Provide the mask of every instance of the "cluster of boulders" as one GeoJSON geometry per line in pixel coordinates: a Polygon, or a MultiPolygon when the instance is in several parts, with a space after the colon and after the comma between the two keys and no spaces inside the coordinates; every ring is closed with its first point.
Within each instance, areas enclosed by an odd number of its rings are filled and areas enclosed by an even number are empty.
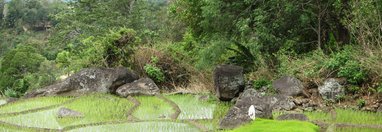
{"type": "MultiPolygon", "coordinates": [[[[221,101],[235,101],[234,105],[220,123],[220,128],[225,129],[231,129],[252,121],[252,115],[249,111],[250,107],[254,108],[255,114],[256,117],[269,119],[273,118],[272,111],[277,110],[300,112],[305,111],[313,111],[319,104],[308,97],[311,95],[305,91],[303,83],[297,78],[290,76],[284,76],[272,82],[272,86],[276,93],[274,94],[266,94],[263,89],[256,90],[249,85],[246,86],[242,68],[238,66],[228,65],[221,65],[216,68],[214,74],[214,80],[216,95],[221,101]]],[[[319,87],[317,93],[321,95],[324,99],[333,100],[344,94],[344,89],[338,81],[334,79],[328,79],[323,85],[319,87]]],[[[282,120],[289,119],[308,120],[307,117],[302,114],[289,114],[278,117],[282,120]]]]}
{"type": "Polygon", "coordinates": [[[24,96],[27,98],[43,96],[68,95],[73,96],[79,96],[84,94],[96,92],[99,93],[112,93],[118,95],[122,97],[126,97],[132,95],[155,95],[160,93],[159,89],[152,79],[146,78],[141,78],[133,72],[125,68],[87,68],[80,71],[74,74],[62,81],[46,87],[44,88],[29,92],[24,96]]]}

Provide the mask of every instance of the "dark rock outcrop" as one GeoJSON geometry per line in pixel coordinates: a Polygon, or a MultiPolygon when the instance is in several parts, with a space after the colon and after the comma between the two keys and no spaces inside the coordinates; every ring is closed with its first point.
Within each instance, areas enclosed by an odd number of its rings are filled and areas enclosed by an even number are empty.
{"type": "Polygon", "coordinates": [[[63,81],[46,87],[42,89],[40,89],[30,92],[25,95],[26,98],[42,96],[66,95],[78,96],[82,94],[95,92],[106,93],[115,93],[116,89],[124,84],[132,82],[138,79],[137,75],[131,71],[125,68],[86,68],[75,74],[69,77],[63,81]]]}
{"type": "Polygon", "coordinates": [[[250,118],[249,112],[249,108],[253,105],[255,109],[255,117],[258,118],[262,118],[271,119],[272,117],[272,111],[275,110],[291,110],[295,108],[295,105],[293,101],[290,97],[282,95],[273,95],[269,96],[260,94],[256,90],[252,89],[247,89],[240,95],[235,104],[229,111],[228,113],[223,119],[220,123],[220,128],[223,129],[231,129],[239,126],[249,122],[253,119],[250,118]]]}
{"type": "Polygon", "coordinates": [[[243,68],[239,66],[229,65],[221,65],[216,68],[214,72],[214,82],[216,95],[220,100],[225,101],[229,101],[238,96],[240,92],[244,90],[245,85],[244,81],[243,68]]]}
{"type": "Polygon", "coordinates": [[[303,93],[303,89],[304,87],[302,82],[296,78],[294,77],[288,76],[284,76],[279,79],[275,80],[272,84],[273,87],[279,94],[287,96],[295,96],[299,95],[303,93]]]}
{"type": "Polygon", "coordinates": [[[116,94],[122,97],[134,96],[143,95],[147,95],[152,96],[160,93],[160,91],[158,87],[155,83],[154,81],[149,78],[143,78],[130,83],[128,83],[122,86],[117,89],[116,94]]]}
{"type": "Polygon", "coordinates": [[[60,118],[67,118],[65,117],[74,118],[79,118],[85,116],[80,112],[79,112],[66,108],[60,108],[58,112],[57,113],[57,117],[60,118]]]}
{"type": "Polygon", "coordinates": [[[228,113],[223,119],[220,123],[220,128],[223,129],[232,129],[249,122],[252,121],[248,112],[250,107],[253,105],[256,111],[255,112],[255,117],[258,118],[265,118],[269,119],[272,118],[272,109],[270,105],[270,104],[264,102],[270,102],[265,98],[260,98],[256,96],[252,96],[254,97],[246,97],[238,99],[234,106],[230,109],[228,113]]]}
{"type": "Polygon", "coordinates": [[[329,78],[331,79],[327,79],[322,86],[319,86],[318,89],[320,94],[323,99],[335,101],[335,100],[337,97],[345,94],[345,91],[341,84],[335,79],[333,78],[329,78]]]}
{"type": "Polygon", "coordinates": [[[284,114],[277,117],[277,120],[294,120],[307,121],[309,120],[307,116],[303,114],[299,113],[293,113],[289,114],[284,114]]]}

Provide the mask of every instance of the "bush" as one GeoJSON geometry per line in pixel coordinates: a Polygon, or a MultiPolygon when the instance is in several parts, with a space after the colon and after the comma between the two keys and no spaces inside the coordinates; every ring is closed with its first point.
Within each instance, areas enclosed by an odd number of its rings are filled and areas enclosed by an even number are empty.
{"type": "Polygon", "coordinates": [[[260,80],[255,80],[253,83],[255,89],[261,89],[263,87],[270,87],[272,82],[272,81],[265,79],[258,79],[260,80]]]}
{"type": "Polygon", "coordinates": [[[329,61],[325,63],[325,68],[326,68],[332,71],[337,71],[337,77],[342,77],[346,78],[349,83],[354,84],[359,84],[363,82],[367,77],[368,76],[367,71],[362,68],[364,67],[361,67],[360,63],[354,56],[358,55],[358,51],[354,49],[356,47],[346,46],[343,50],[335,54],[333,54],[329,61]]]}
{"type": "Polygon", "coordinates": [[[277,54],[278,62],[279,60],[279,65],[277,71],[279,75],[279,76],[288,75],[293,75],[301,79],[305,82],[319,82],[326,70],[322,67],[326,59],[327,61],[329,57],[326,55],[320,50],[317,50],[310,53],[304,54],[298,56],[292,54],[292,55],[280,52],[277,54]]]}
{"type": "Polygon", "coordinates": [[[357,106],[360,108],[364,107],[366,105],[366,101],[364,99],[361,99],[357,100],[357,106]]]}
{"type": "Polygon", "coordinates": [[[377,91],[378,93],[382,93],[382,82],[377,89],[377,91]]]}
{"type": "Polygon", "coordinates": [[[164,81],[165,81],[165,77],[161,69],[156,66],[155,66],[158,62],[158,58],[153,56],[152,58],[151,56],[151,62],[150,64],[146,64],[144,67],[144,69],[148,76],[154,80],[155,82],[160,83],[164,81]]]}
{"type": "Polygon", "coordinates": [[[29,84],[35,82],[29,82],[24,79],[25,76],[31,73],[35,73],[39,71],[40,65],[47,59],[42,56],[43,55],[38,54],[37,50],[34,47],[22,45],[19,45],[14,49],[5,54],[3,59],[1,63],[0,74],[0,91],[4,91],[6,94],[5,90],[8,90],[9,95],[14,95],[15,92],[18,96],[23,94],[28,90],[30,85],[29,84]]]}
{"type": "Polygon", "coordinates": [[[363,82],[367,77],[367,74],[365,70],[363,70],[359,64],[359,62],[353,61],[347,61],[345,65],[339,68],[338,75],[338,77],[343,77],[347,79],[347,81],[351,83],[352,84],[359,84],[363,82]]]}
{"type": "Polygon", "coordinates": [[[5,96],[14,98],[18,98],[19,96],[19,95],[15,90],[11,89],[8,89],[4,91],[5,96]]]}
{"type": "Polygon", "coordinates": [[[347,87],[347,89],[346,89],[348,93],[350,93],[354,94],[358,92],[359,92],[360,88],[360,87],[352,85],[352,86],[347,87]]]}
{"type": "MultiPolygon", "coordinates": [[[[169,53],[177,54],[175,53],[177,52],[168,51],[164,51],[160,48],[166,48],[163,43],[160,47],[146,47],[146,46],[138,48],[135,53],[132,57],[133,60],[132,67],[130,67],[140,75],[143,76],[148,76],[145,67],[152,67],[155,66],[155,67],[160,69],[164,76],[164,81],[157,85],[171,89],[175,86],[187,86],[190,82],[191,74],[189,69],[191,69],[190,67],[185,60],[178,60],[169,53]],[[150,64],[150,66],[147,66],[147,64],[150,64]]],[[[178,58],[182,55],[177,55],[178,58]]]]}

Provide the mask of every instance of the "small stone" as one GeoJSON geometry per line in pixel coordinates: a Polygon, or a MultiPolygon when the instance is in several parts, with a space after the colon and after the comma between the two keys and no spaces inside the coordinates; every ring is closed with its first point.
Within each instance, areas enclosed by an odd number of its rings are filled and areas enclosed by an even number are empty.
{"type": "Polygon", "coordinates": [[[57,114],[59,118],[63,118],[67,117],[74,118],[78,118],[83,117],[83,114],[79,112],[66,108],[60,108],[57,114]]]}
{"type": "Polygon", "coordinates": [[[292,101],[297,105],[301,105],[309,102],[309,99],[299,98],[297,98],[292,101]]]}

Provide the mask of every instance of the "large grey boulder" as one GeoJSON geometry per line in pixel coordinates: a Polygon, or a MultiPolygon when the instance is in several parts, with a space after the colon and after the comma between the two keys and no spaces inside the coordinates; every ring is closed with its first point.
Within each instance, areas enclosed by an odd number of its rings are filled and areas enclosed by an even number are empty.
{"type": "Polygon", "coordinates": [[[65,117],[74,118],[79,118],[85,116],[80,112],[79,112],[66,108],[60,108],[57,113],[57,117],[60,118],[67,118],[65,117]]]}
{"type": "Polygon", "coordinates": [[[271,119],[272,117],[272,109],[270,104],[265,102],[269,102],[266,98],[262,98],[255,96],[251,96],[253,97],[246,97],[238,99],[234,106],[231,108],[227,114],[220,123],[220,128],[223,129],[232,129],[244,124],[248,123],[252,120],[250,116],[249,110],[252,105],[254,106],[255,110],[255,117],[258,118],[262,118],[271,119]]]}
{"type": "Polygon", "coordinates": [[[151,96],[156,95],[160,93],[160,91],[158,87],[155,83],[154,81],[149,78],[143,78],[130,83],[128,83],[122,86],[117,89],[116,94],[122,97],[135,96],[142,95],[146,95],[151,96]]]}
{"type": "Polygon", "coordinates": [[[279,94],[287,96],[294,96],[301,95],[303,93],[303,89],[304,87],[302,82],[296,78],[294,77],[288,76],[284,76],[279,79],[275,80],[272,84],[273,87],[279,94]]]}
{"type": "Polygon", "coordinates": [[[220,128],[223,129],[231,129],[239,126],[249,122],[253,119],[250,118],[249,108],[254,105],[255,111],[255,117],[258,118],[262,118],[271,119],[272,117],[272,111],[275,110],[291,110],[295,108],[295,105],[293,101],[290,97],[282,95],[264,95],[260,93],[253,89],[247,89],[241,94],[240,95],[235,104],[229,111],[227,115],[226,115],[220,123],[220,128]]]}
{"type": "Polygon", "coordinates": [[[271,105],[272,110],[284,110],[288,111],[293,109],[296,108],[296,104],[294,102],[293,98],[289,96],[281,95],[265,95],[261,92],[256,91],[258,90],[252,89],[246,89],[245,91],[240,94],[239,99],[241,98],[250,97],[254,97],[254,96],[262,99],[268,102],[264,102],[262,103],[267,103],[271,105]]]}
{"type": "Polygon", "coordinates": [[[335,101],[335,100],[337,97],[345,94],[345,91],[343,87],[337,80],[333,78],[326,79],[323,85],[318,87],[319,92],[321,96],[323,99],[335,101]]]}
{"type": "Polygon", "coordinates": [[[307,116],[301,113],[290,113],[288,114],[284,114],[277,117],[277,120],[294,120],[307,121],[309,120],[307,116]]]}
{"type": "Polygon", "coordinates": [[[77,96],[82,94],[95,92],[104,93],[115,93],[116,89],[124,84],[132,82],[140,78],[136,74],[129,70],[125,68],[86,68],[75,74],[67,78],[63,81],[46,87],[42,89],[40,89],[30,92],[25,95],[26,98],[41,96],[67,95],[77,96]]]}
{"type": "Polygon", "coordinates": [[[221,65],[216,68],[214,72],[214,82],[216,95],[220,100],[225,101],[229,101],[238,96],[240,92],[244,90],[245,85],[244,81],[243,68],[239,66],[229,65],[221,65]]]}

